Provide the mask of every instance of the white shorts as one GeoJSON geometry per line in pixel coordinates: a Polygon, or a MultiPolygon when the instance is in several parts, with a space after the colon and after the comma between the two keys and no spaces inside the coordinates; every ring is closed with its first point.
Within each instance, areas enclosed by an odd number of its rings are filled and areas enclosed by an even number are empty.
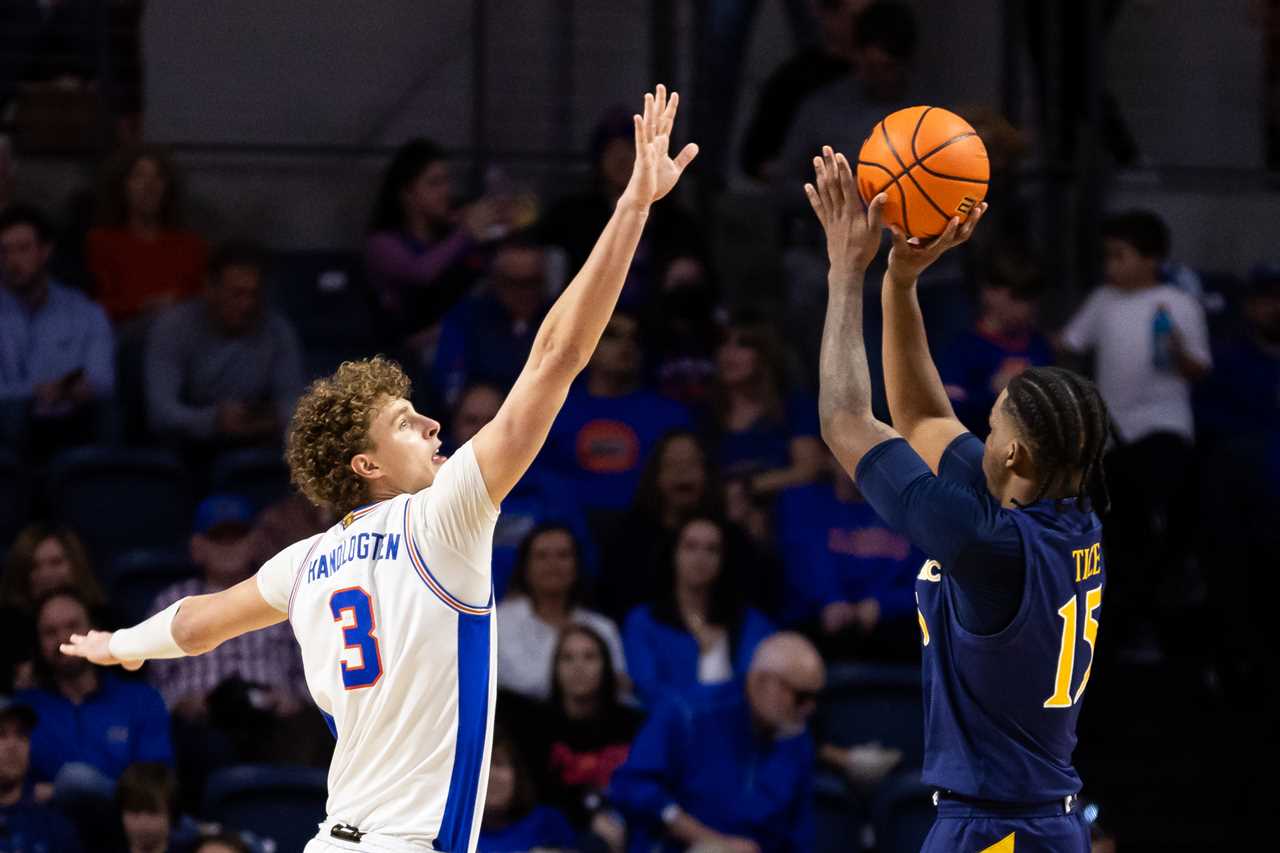
{"type": "Polygon", "coordinates": [[[319,833],[305,846],[304,853],[330,853],[334,851],[344,851],[344,853],[430,853],[431,847],[411,843],[398,838],[381,835],[369,834],[363,835],[358,843],[332,837],[329,832],[334,822],[327,822],[321,826],[319,833]]]}

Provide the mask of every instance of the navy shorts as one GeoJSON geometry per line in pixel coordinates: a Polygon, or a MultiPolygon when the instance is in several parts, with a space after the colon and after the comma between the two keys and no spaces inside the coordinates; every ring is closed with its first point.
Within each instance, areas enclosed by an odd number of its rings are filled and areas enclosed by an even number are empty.
{"type": "Polygon", "coordinates": [[[1088,826],[1081,811],[1077,808],[1066,814],[1062,808],[993,811],[943,799],[938,805],[938,816],[921,849],[921,853],[1036,853],[1089,853],[1091,845],[1088,826]]]}

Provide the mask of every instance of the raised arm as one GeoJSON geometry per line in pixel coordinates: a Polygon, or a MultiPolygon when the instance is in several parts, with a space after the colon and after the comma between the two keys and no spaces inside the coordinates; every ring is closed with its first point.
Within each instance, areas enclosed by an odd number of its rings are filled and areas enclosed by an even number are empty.
{"type": "Polygon", "coordinates": [[[676,92],[668,100],[665,88],[659,84],[655,93],[645,95],[644,116],[634,116],[636,152],[633,174],[610,219],[584,265],[547,314],[533,342],[530,357],[495,418],[471,439],[491,500],[499,504],[525,472],[541,448],[576,376],[585,368],[614,309],[644,227],[651,204],[669,193],[697,152],[697,145],[689,144],[673,159],[668,153],[670,134],[679,103],[676,92]]]}
{"type": "Polygon", "coordinates": [[[940,236],[926,244],[911,243],[901,231],[891,226],[895,239],[882,287],[883,333],[883,371],[892,424],[936,473],[941,456],[952,441],[966,429],[956,417],[930,353],[917,293],[919,275],[947,250],[968,240],[987,207],[984,202],[965,222],[954,217],[940,236]]]}
{"type": "Polygon", "coordinates": [[[115,632],[91,631],[86,635],[73,635],[60,648],[63,654],[85,658],[98,665],[122,665],[127,669],[137,669],[147,659],[168,659],[206,653],[233,637],[285,621],[287,613],[277,609],[265,600],[254,576],[217,593],[185,597],[134,627],[115,632]]]}
{"type": "Polygon", "coordinates": [[[814,158],[817,184],[805,184],[805,192],[826,233],[830,268],[828,278],[828,306],[820,350],[819,416],[822,438],[852,477],[861,458],[874,446],[898,435],[893,429],[877,420],[872,413],[870,383],[863,333],[863,287],[866,270],[878,250],[881,232],[881,212],[887,197],[878,195],[865,213],[855,190],[852,173],[846,158],[824,145],[823,156],[814,158]]]}

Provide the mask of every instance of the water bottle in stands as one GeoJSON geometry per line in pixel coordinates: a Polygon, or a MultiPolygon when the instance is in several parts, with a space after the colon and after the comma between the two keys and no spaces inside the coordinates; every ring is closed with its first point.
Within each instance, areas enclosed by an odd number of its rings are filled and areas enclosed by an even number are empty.
{"type": "Polygon", "coordinates": [[[1154,316],[1152,323],[1152,362],[1155,370],[1166,371],[1173,369],[1172,337],[1173,331],[1172,319],[1166,307],[1161,305],[1154,316]]]}

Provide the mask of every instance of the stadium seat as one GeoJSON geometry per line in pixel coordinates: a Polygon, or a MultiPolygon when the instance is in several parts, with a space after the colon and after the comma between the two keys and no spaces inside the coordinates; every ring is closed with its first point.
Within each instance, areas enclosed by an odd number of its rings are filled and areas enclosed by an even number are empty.
{"type": "Polygon", "coordinates": [[[109,564],[104,580],[108,588],[112,604],[123,624],[135,624],[150,615],[151,605],[158,593],[174,583],[198,576],[200,570],[191,561],[185,549],[173,548],[132,550],[119,555],[109,564]]]}
{"type": "Polygon", "coordinates": [[[68,524],[81,535],[99,564],[106,564],[116,555],[132,548],[180,545],[186,542],[192,520],[186,473],[176,457],[168,452],[145,449],[109,447],[88,447],[71,450],[58,456],[50,466],[48,487],[50,507],[58,520],[68,524]]]}
{"type": "Polygon", "coordinates": [[[896,747],[904,752],[901,768],[919,770],[923,755],[923,711],[920,696],[920,673],[917,668],[879,665],[837,665],[830,669],[827,687],[818,708],[814,729],[821,732],[824,742],[847,746],[877,741],[887,747],[896,747]]]}
{"type": "Polygon", "coordinates": [[[250,448],[223,453],[214,460],[211,472],[211,488],[213,492],[238,494],[249,500],[258,512],[291,493],[288,468],[279,449],[250,448]]]}
{"type": "Polygon", "coordinates": [[[335,251],[293,251],[275,253],[270,272],[274,305],[292,321],[306,350],[306,367],[309,379],[328,373],[342,360],[367,356],[375,352],[374,319],[374,301],[365,284],[363,258],[359,253],[335,251]]]}
{"type": "Polygon", "coordinates": [[[0,551],[6,550],[22,527],[26,524],[29,508],[29,493],[26,477],[16,457],[6,451],[0,450],[0,551]]]}
{"type": "Polygon", "coordinates": [[[279,853],[300,853],[317,831],[317,827],[325,818],[327,775],[325,771],[311,768],[274,765],[238,765],[217,771],[210,777],[205,790],[203,817],[274,840],[279,853]]]}
{"type": "Polygon", "coordinates": [[[931,799],[933,788],[924,785],[914,773],[897,775],[886,780],[877,788],[872,807],[872,817],[878,851],[882,853],[903,853],[919,851],[936,817],[936,811],[931,799]]]}

